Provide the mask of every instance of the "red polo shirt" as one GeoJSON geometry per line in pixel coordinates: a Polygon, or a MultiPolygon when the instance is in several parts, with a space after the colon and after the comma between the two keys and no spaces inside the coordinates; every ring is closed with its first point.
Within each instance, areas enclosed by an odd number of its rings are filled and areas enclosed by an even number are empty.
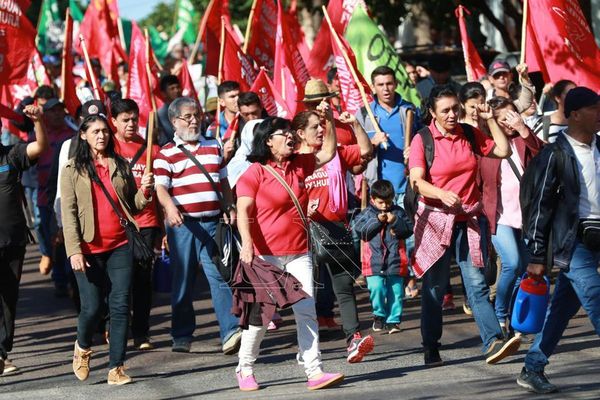
{"type": "MultiPolygon", "coordinates": [[[[253,163],[240,178],[236,185],[236,191],[238,198],[249,197],[255,200],[255,215],[250,215],[256,220],[250,224],[250,228],[256,255],[273,255],[278,256],[307,253],[308,249],[307,233],[297,210],[287,191],[275,177],[258,163],[253,163]]],[[[283,177],[298,199],[305,215],[307,210],[308,196],[304,180],[314,172],[316,160],[314,154],[296,154],[280,168],[270,161],[269,164],[283,177]]]]}
{"type": "MultiPolygon", "coordinates": [[[[476,183],[478,168],[477,160],[471,145],[464,135],[462,127],[458,125],[454,130],[453,135],[443,136],[436,126],[433,120],[429,126],[434,140],[434,159],[426,180],[439,188],[456,193],[465,205],[474,205],[480,200],[481,194],[476,183]]],[[[423,143],[420,135],[416,135],[410,144],[409,169],[417,167],[426,169],[426,162],[423,143]]],[[[473,127],[476,146],[476,153],[480,156],[487,156],[493,149],[495,144],[493,140],[478,129],[473,127]]],[[[442,201],[425,198],[425,203],[434,206],[440,206],[442,201]]]]}

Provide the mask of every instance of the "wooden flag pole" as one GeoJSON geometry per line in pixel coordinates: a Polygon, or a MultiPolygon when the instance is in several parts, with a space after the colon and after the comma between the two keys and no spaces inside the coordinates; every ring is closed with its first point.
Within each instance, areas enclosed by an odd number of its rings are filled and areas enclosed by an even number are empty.
{"type": "MultiPolygon", "coordinates": [[[[225,17],[221,17],[221,30],[220,39],[221,41],[220,46],[218,68],[217,85],[220,85],[223,77],[223,72],[222,74],[224,59],[225,37],[225,26],[224,21],[225,17]]],[[[221,108],[220,101],[218,101],[217,106],[216,123],[217,121],[216,132],[216,139],[218,140],[220,137],[220,127],[221,129],[220,118],[221,108]]]]}
{"type": "Polygon", "coordinates": [[[148,86],[150,90],[149,96],[150,98],[153,112],[156,113],[157,109],[156,101],[152,92],[152,85],[151,78],[152,72],[150,66],[150,45],[148,31],[145,27],[144,32],[146,43],[146,50],[145,48],[146,56],[146,65],[145,65],[148,83],[148,86]]]}
{"type": "Polygon", "coordinates": [[[252,22],[257,4],[259,0],[253,0],[248,20],[248,22],[245,34],[243,48],[243,52],[246,53],[251,33],[252,27],[252,22]]]}
{"type": "MultiPolygon", "coordinates": [[[[405,124],[404,141],[404,150],[409,149],[411,140],[412,133],[412,129],[414,118],[414,112],[412,109],[408,109],[407,112],[405,124]]],[[[405,165],[407,165],[408,159],[407,155],[404,157],[405,163],[405,165]]]]}
{"type": "Polygon", "coordinates": [[[71,51],[71,49],[67,49],[65,45],[67,42],[69,31],[66,28],[69,24],[69,20],[71,19],[70,13],[70,9],[68,6],[66,10],[65,22],[65,29],[64,36],[62,53],[61,74],[61,78],[62,86],[61,90],[60,101],[64,103],[65,94],[64,91],[67,73],[66,64],[67,51],[71,51]]]}
{"type": "Polygon", "coordinates": [[[521,64],[525,62],[526,45],[527,37],[527,30],[528,10],[529,6],[528,5],[528,0],[523,0],[523,11],[522,28],[521,45],[520,62],[521,64]]]}
{"type": "Polygon", "coordinates": [[[193,64],[196,56],[201,39],[203,33],[206,27],[208,16],[211,11],[214,4],[215,0],[211,0],[209,4],[201,21],[197,37],[188,62],[190,65],[193,64]]]}
{"type": "MultiPolygon", "coordinates": [[[[354,81],[359,90],[361,97],[369,118],[377,134],[378,133],[382,132],[369,104],[367,96],[355,70],[354,69],[349,57],[342,43],[333,27],[332,23],[328,14],[325,6],[321,6],[326,20],[330,29],[331,35],[335,40],[342,53],[346,63],[352,75],[354,81]]],[[[388,146],[387,139],[381,143],[382,147],[387,150],[388,146]]]]}
{"type": "Polygon", "coordinates": [[[82,34],[80,34],[79,37],[81,45],[82,50],[84,54],[84,58],[87,70],[90,77],[93,89],[94,95],[96,100],[101,100],[99,89],[96,83],[96,78],[92,68],[91,63],[85,42],[85,40],[82,34]]]}
{"type": "Polygon", "coordinates": [[[146,153],[146,167],[145,172],[151,173],[153,169],[152,158],[152,150],[154,138],[155,125],[155,121],[156,115],[155,111],[151,111],[149,114],[148,129],[146,133],[147,142],[146,153]]]}

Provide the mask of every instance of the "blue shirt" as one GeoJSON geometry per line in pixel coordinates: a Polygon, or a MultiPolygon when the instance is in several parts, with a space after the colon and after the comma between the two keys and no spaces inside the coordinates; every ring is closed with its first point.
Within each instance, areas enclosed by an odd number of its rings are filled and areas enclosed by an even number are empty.
{"type": "Polygon", "coordinates": [[[220,131],[220,133],[219,131],[221,137],[224,135],[227,130],[229,126],[229,121],[228,123],[225,117],[224,112],[223,110],[219,115],[220,131]]]}
{"type": "MultiPolygon", "coordinates": [[[[406,177],[403,150],[404,152],[404,123],[407,107],[416,110],[412,129],[416,130],[419,126],[420,114],[413,104],[402,99],[400,95],[396,94],[396,102],[393,108],[389,112],[379,104],[377,97],[370,105],[374,115],[377,120],[380,127],[388,136],[388,145],[387,150],[380,145],[378,151],[378,178],[387,180],[391,182],[397,194],[405,192],[406,182],[406,177]]],[[[371,138],[376,132],[368,132],[371,138]]]]}

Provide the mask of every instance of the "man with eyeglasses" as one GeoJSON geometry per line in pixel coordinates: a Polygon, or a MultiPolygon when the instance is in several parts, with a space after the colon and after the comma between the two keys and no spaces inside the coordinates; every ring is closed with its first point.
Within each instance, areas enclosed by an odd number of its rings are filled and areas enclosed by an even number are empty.
{"type": "Polygon", "coordinates": [[[227,176],[226,168],[222,168],[223,158],[221,146],[216,139],[203,137],[200,133],[202,115],[196,101],[188,97],[180,97],[171,103],[168,110],[169,118],[175,129],[174,140],[162,148],[154,162],[154,169],[158,199],[164,210],[167,224],[167,237],[173,274],[172,297],[172,322],[171,333],[173,341],[172,352],[189,352],[196,324],[193,306],[193,291],[197,268],[200,263],[209,283],[213,305],[219,325],[223,354],[233,354],[238,351],[242,333],[238,326],[238,319],[231,314],[232,294],[212,259],[216,251],[214,239],[221,212],[220,199],[224,202],[226,210],[234,219],[235,211],[227,176]],[[194,158],[207,172],[202,172],[190,156],[194,158]]]}

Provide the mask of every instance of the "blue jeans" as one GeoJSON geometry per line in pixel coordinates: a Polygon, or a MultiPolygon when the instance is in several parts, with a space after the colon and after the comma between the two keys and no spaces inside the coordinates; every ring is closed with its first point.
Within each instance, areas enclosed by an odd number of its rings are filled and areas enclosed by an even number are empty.
{"type": "Polygon", "coordinates": [[[109,368],[114,368],[123,365],[125,358],[129,317],[129,304],[133,257],[127,244],[115,249],[101,254],[85,255],[86,261],[91,265],[83,272],[76,272],[75,276],[77,280],[81,304],[81,310],[78,317],[77,340],[80,347],[86,349],[91,348],[93,336],[97,329],[98,324],[102,321],[105,315],[105,300],[108,296],[110,320],[109,368]]]}
{"type": "Polygon", "coordinates": [[[37,232],[39,231],[40,219],[40,214],[39,209],[37,205],[38,189],[37,187],[23,186],[28,207],[30,208],[30,212],[33,219],[33,224],[32,228],[37,232]]]}
{"type": "Polygon", "coordinates": [[[517,284],[525,270],[528,262],[528,253],[524,242],[521,236],[521,230],[504,225],[497,225],[496,234],[492,236],[492,242],[497,252],[501,259],[501,269],[497,280],[496,287],[495,312],[497,317],[500,322],[504,322],[509,317],[510,311],[511,300],[517,284]]]}
{"type": "Polygon", "coordinates": [[[536,335],[535,339],[526,356],[525,363],[527,370],[541,372],[548,363],[548,358],[552,355],[570,320],[578,311],[582,305],[597,333],[600,337],[600,275],[597,270],[600,259],[600,252],[592,252],[578,241],[568,269],[560,270],[556,283],[553,295],[546,316],[542,331],[536,335]]]}
{"type": "Polygon", "coordinates": [[[171,334],[174,342],[190,342],[196,326],[193,304],[193,292],[198,264],[201,263],[210,287],[212,302],[219,325],[221,342],[225,342],[238,329],[238,319],[231,314],[232,302],[232,293],[229,287],[223,279],[212,259],[213,254],[216,250],[214,238],[218,218],[206,221],[201,221],[188,218],[184,218],[184,224],[179,227],[167,227],[167,238],[169,243],[171,267],[173,272],[171,301],[172,307],[172,321],[171,334]]]}
{"type": "Polygon", "coordinates": [[[72,271],[67,259],[64,244],[57,245],[53,245],[52,238],[56,235],[58,228],[55,218],[55,214],[52,208],[48,206],[38,206],[40,221],[38,232],[38,238],[40,251],[43,255],[51,257],[52,261],[52,270],[51,275],[56,287],[66,288],[69,283],[69,275],[72,271]]]}
{"type": "Polygon", "coordinates": [[[39,217],[40,221],[37,231],[39,246],[40,253],[44,256],[52,257],[53,253],[52,246],[52,237],[56,232],[54,220],[54,214],[51,208],[47,206],[38,206],[39,217]]]}
{"type": "Polygon", "coordinates": [[[385,276],[379,275],[365,277],[370,294],[370,299],[373,310],[373,315],[379,317],[384,318],[387,324],[399,324],[401,320],[403,308],[404,281],[403,277],[396,275],[389,275],[385,276]]]}
{"type": "Polygon", "coordinates": [[[460,268],[467,295],[483,342],[482,350],[484,353],[495,340],[502,337],[502,331],[489,300],[489,288],[486,284],[483,269],[473,267],[469,251],[466,222],[457,222],[453,229],[453,235],[451,244],[444,254],[423,276],[422,295],[421,332],[424,347],[431,348],[436,348],[440,347],[439,341],[442,335],[442,303],[446,290],[450,273],[450,265],[453,254],[460,268]]]}

